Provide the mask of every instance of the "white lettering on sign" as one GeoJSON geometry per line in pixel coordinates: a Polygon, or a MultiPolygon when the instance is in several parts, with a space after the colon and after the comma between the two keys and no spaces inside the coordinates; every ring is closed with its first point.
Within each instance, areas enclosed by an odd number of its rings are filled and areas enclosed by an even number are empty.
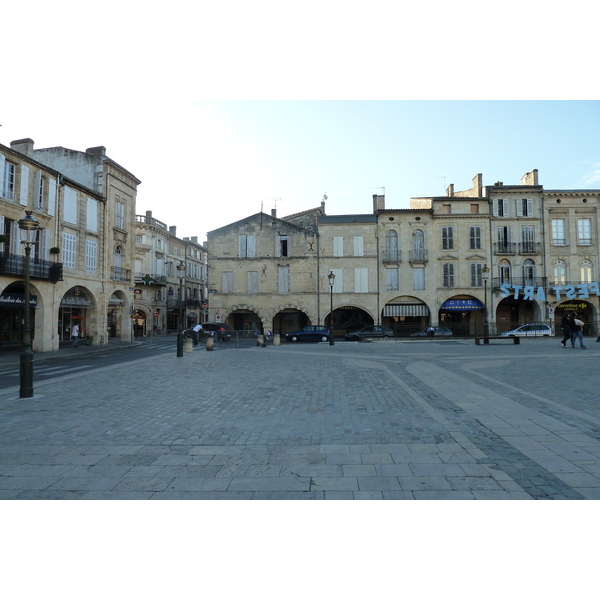
{"type": "MultiPolygon", "coordinates": [[[[596,296],[600,296],[600,287],[598,282],[591,282],[575,285],[554,286],[549,290],[553,290],[556,297],[556,302],[561,301],[562,294],[567,299],[584,299],[589,298],[591,294],[595,294],[596,296]]],[[[503,284],[500,287],[500,298],[508,298],[512,292],[514,299],[518,299],[521,291],[523,295],[523,300],[529,300],[546,301],[546,293],[543,287],[526,286],[503,284]]]]}

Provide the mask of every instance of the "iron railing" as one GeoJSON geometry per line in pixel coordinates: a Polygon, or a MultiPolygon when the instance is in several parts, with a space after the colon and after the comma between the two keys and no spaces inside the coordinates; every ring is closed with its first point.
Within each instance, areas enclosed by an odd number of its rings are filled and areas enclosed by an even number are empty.
{"type": "MultiPolygon", "coordinates": [[[[54,262],[32,257],[30,260],[30,277],[37,279],[42,279],[54,282],[63,281],[63,264],[59,262],[54,262]]],[[[25,271],[25,257],[20,255],[4,252],[0,252],[0,274],[5,275],[15,275],[24,277],[25,271]]]]}

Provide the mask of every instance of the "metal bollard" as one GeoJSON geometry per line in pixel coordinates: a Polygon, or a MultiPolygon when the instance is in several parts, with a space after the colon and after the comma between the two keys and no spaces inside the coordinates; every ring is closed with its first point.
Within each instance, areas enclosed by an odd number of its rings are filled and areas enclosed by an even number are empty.
{"type": "Polygon", "coordinates": [[[206,350],[209,351],[213,351],[214,349],[214,338],[210,336],[206,338],[206,350]]]}

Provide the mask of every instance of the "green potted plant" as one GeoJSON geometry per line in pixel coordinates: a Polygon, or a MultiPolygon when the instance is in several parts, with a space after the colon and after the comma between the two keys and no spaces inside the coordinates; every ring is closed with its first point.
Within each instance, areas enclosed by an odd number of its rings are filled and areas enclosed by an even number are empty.
{"type": "Polygon", "coordinates": [[[60,248],[58,247],[51,247],[49,251],[50,253],[50,254],[54,255],[55,262],[56,262],[58,254],[60,253],[60,248]]]}

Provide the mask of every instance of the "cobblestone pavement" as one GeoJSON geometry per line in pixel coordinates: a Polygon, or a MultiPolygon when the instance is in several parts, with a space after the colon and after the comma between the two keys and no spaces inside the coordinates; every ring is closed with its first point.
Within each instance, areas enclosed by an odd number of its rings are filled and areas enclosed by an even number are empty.
{"type": "Polygon", "coordinates": [[[588,343],[589,350],[561,349],[558,339],[525,340],[518,346],[502,342],[479,347],[471,341],[441,341],[308,344],[231,349],[208,352],[202,346],[180,358],[168,354],[90,371],[37,383],[33,399],[18,399],[18,386],[0,392],[0,499],[600,499],[600,418],[597,365],[600,358],[600,344],[588,343]]]}

